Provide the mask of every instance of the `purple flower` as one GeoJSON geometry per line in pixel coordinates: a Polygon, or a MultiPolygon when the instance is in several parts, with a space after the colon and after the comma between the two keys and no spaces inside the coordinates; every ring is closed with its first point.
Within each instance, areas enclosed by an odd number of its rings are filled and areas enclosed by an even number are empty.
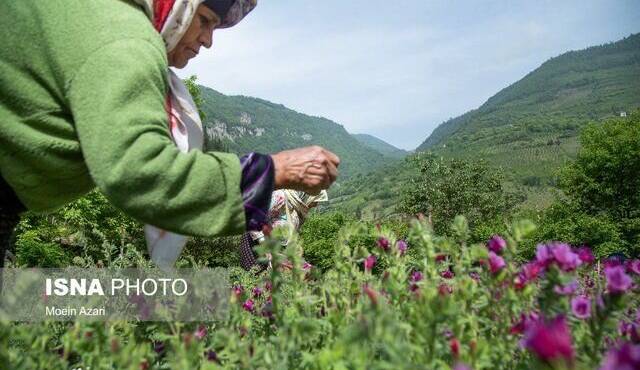
{"type": "Polygon", "coordinates": [[[244,291],[244,288],[240,285],[235,285],[237,286],[233,286],[232,289],[233,294],[238,298],[240,298],[244,291]]]}
{"type": "Polygon", "coordinates": [[[601,370],[631,370],[640,369],[640,345],[634,345],[628,342],[608,351],[607,355],[600,369],[601,370]]]}
{"type": "Polygon", "coordinates": [[[487,246],[489,250],[497,254],[500,254],[506,247],[506,243],[504,239],[498,235],[493,235],[489,241],[488,242],[487,246]]]}
{"type": "Polygon", "coordinates": [[[156,353],[161,354],[165,351],[165,343],[161,341],[155,341],[153,344],[154,350],[156,353]]]}
{"type": "Polygon", "coordinates": [[[578,267],[582,262],[577,254],[573,252],[568,244],[561,243],[559,244],[554,244],[551,249],[551,251],[559,267],[564,271],[571,271],[578,267]]]}
{"type": "Polygon", "coordinates": [[[490,270],[492,274],[496,274],[506,266],[504,259],[493,252],[489,251],[488,255],[490,270]]]}
{"type": "Polygon", "coordinates": [[[454,277],[454,273],[453,272],[449,270],[444,270],[446,271],[442,271],[440,275],[444,278],[446,279],[450,279],[454,277]]]}
{"type": "Polygon", "coordinates": [[[260,297],[262,295],[263,291],[262,289],[256,286],[252,290],[253,297],[256,298],[260,297]]]}
{"type": "Polygon", "coordinates": [[[312,268],[314,266],[309,263],[305,261],[302,266],[302,270],[306,271],[310,271],[312,268]]]}
{"type": "Polygon", "coordinates": [[[453,369],[454,370],[472,370],[472,368],[465,364],[460,362],[456,363],[453,369]]]}
{"type": "Polygon", "coordinates": [[[571,308],[573,313],[577,318],[582,319],[588,319],[591,315],[591,302],[589,298],[585,296],[576,296],[571,301],[571,308]]]}
{"type": "Polygon", "coordinates": [[[206,326],[202,325],[200,325],[196,331],[195,330],[194,337],[198,340],[202,340],[207,334],[207,330],[206,326]]]}
{"type": "Polygon", "coordinates": [[[613,256],[604,260],[603,265],[605,269],[607,268],[620,266],[622,265],[622,261],[620,257],[618,256],[613,256]]]}
{"type": "Polygon", "coordinates": [[[248,299],[244,302],[243,307],[243,309],[249,312],[253,312],[254,308],[254,303],[252,299],[248,299]]]}
{"type": "Polygon", "coordinates": [[[578,287],[578,283],[575,280],[563,286],[556,285],[554,288],[554,292],[557,294],[562,295],[570,295],[574,294],[578,287]]]}
{"type": "Polygon", "coordinates": [[[540,243],[537,247],[536,254],[536,260],[543,268],[547,266],[552,262],[553,262],[554,257],[549,246],[541,244],[540,243]]]}
{"type": "Polygon", "coordinates": [[[576,252],[579,258],[582,262],[586,264],[590,264],[594,262],[595,258],[593,254],[591,249],[587,246],[582,246],[576,250],[576,252]]]}
{"type": "Polygon", "coordinates": [[[205,352],[205,356],[209,362],[219,362],[219,360],[216,352],[215,351],[210,349],[211,350],[209,350],[205,352]]]}
{"type": "Polygon", "coordinates": [[[510,334],[522,334],[531,328],[539,319],[538,313],[532,312],[528,314],[521,314],[519,321],[514,324],[510,329],[510,334]]]}
{"type": "Polygon", "coordinates": [[[389,240],[383,237],[379,237],[381,238],[378,238],[377,243],[378,247],[380,247],[385,252],[389,250],[390,246],[389,240]]]}
{"type": "Polygon", "coordinates": [[[371,271],[373,268],[377,260],[376,256],[374,255],[369,255],[364,261],[364,267],[365,271],[371,271]]]}
{"type": "Polygon", "coordinates": [[[422,280],[423,279],[423,275],[420,271],[416,270],[414,271],[413,271],[410,277],[410,281],[413,282],[417,282],[422,280]]]}
{"type": "Polygon", "coordinates": [[[631,272],[637,275],[640,275],[640,259],[635,259],[633,260],[629,260],[625,263],[627,271],[627,272],[631,272]]]}
{"type": "Polygon", "coordinates": [[[625,272],[623,266],[618,266],[614,267],[605,267],[605,274],[607,282],[607,290],[612,294],[616,294],[623,293],[630,289],[632,284],[632,280],[625,272]]]}
{"type": "Polygon", "coordinates": [[[526,332],[523,341],[523,346],[535,354],[537,357],[546,362],[562,359],[569,363],[573,362],[574,353],[571,334],[569,328],[563,315],[560,315],[547,324],[542,320],[535,322],[526,332]]]}
{"type": "Polygon", "coordinates": [[[400,255],[404,255],[406,253],[408,246],[408,244],[403,240],[398,240],[396,243],[397,248],[400,254],[400,255]]]}

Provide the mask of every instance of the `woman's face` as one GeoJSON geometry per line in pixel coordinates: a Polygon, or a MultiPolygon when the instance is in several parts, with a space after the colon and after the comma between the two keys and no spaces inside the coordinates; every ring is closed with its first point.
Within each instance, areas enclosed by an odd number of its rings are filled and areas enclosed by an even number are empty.
{"type": "Polygon", "coordinates": [[[183,37],[172,51],[167,54],[169,65],[173,67],[180,68],[185,67],[190,59],[195,57],[199,53],[201,45],[209,49],[212,44],[212,34],[214,30],[220,23],[220,18],[210,9],[206,6],[201,4],[198,7],[191,23],[183,37]]]}

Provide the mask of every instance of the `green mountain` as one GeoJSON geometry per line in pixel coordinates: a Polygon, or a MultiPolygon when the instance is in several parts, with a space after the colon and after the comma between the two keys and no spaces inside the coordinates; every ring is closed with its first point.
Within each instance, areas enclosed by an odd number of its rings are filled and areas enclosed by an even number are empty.
{"type": "MultiPolygon", "coordinates": [[[[640,107],[640,34],[636,34],[617,42],[566,53],[549,60],[517,82],[499,92],[478,108],[442,123],[415,151],[432,151],[444,157],[475,159],[482,158],[497,167],[502,167],[508,178],[510,187],[518,187],[528,197],[524,207],[543,207],[549,200],[549,187],[554,185],[554,172],[569,160],[575,157],[579,144],[577,137],[580,130],[587,123],[627,114],[640,107]]],[[[394,215],[401,187],[418,170],[408,161],[382,167],[368,174],[356,176],[335,189],[330,205],[369,219],[375,219],[394,215]]]]}
{"type": "Polygon", "coordinates": [[[512,172],[515,178],[527,184],[533,185],[550,181],[554,170],[574,156],[578,148],[577,133],[588,122],[626,114],[640,106],[640,34],[636,34],[619,41],[578,51],[571,51],[549,60],[517,82],[499,92],[478,108],[441,124],[416,150],[420,151],[429,150],[437,152],[445,156],[483,158],[512,172]]]}
{"type": "Polygon", "coordinates": [[[387,163],[390,159],[369,147],[362,144],[348,133],[342,126],[325,118],[310,116],[291,110],[280,104],[276,104],[257,98],[241,96],[227,96],[204,86],[200,86],[201,96],[203,101],[202,110],[206,116],[203,122],[208,149],[223,149],[240,155],[253,151],[265,153],[273,153],[281,150],[312,145],[320,145],[334,152],[341,158],[340,173],[340,182],[358,173],[366,173],[387,163]]]}
{"type": "Polygon", "coordinates": [[[409,152],[398,148],[374,136],[366,134],[352,134],[352,136],[362,144],[377,151],[385,156],[392,158],[399,159],[403,158],[409,154],[409,152]]]}

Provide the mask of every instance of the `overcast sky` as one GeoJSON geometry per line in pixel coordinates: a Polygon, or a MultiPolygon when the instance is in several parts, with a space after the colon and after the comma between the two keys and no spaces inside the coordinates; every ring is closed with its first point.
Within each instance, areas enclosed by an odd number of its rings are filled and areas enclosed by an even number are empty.
{"type": "Polygon", "coordinates": [[[451,1],[412,0],[394,1],[370,0],[259,0],[257,8],[238,25],[230,29],[214,31],[213,48],[205,50],[184,69],[178,72],[183,78],[196,73],[200,83],[228,95],[248,95],[268,100],[306,114],[326,117],[344,126],[349,132],[372,134],[400,148],[414,149],[443,121],[477,107],[500,90],[523,77],[549,58],[568,51],[617,40],[640,31],[640,0],[619,0],[451,1]]]}

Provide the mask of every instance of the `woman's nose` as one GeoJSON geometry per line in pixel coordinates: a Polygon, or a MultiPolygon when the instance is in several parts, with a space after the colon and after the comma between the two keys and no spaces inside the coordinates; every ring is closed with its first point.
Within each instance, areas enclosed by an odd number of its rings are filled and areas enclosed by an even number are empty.
{"type": "Polygon", "coordinates": [[[213,29],[211,30],[204,30],[201,36],[201,41],[202,45],[206,48],[210,48],[212,45],[212,39],[213,29]]]}

